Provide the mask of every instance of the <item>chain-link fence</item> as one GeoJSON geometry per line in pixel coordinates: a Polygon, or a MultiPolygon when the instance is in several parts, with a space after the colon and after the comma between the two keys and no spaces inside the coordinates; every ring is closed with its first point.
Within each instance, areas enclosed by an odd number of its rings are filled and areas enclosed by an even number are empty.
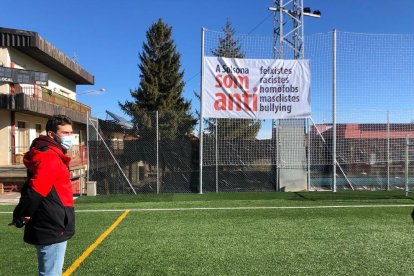
{"type": "MultiPolygon", "coordinates": [[[[149,114],[157,124],[153,133],[145,136],[134,128],[125,128],[113,121],[103,120],[90,120],[88,145],[90,167],[89,180],[98,182],[98,194],[122,193],[219,192],[252,191],[284,191],[283,184],[293,180],[302,183],[295,190],[333,190],[334,186],[341,190],[413,190],[414,112],[411,106],[414,83],[414,35],[361,34],[337,32],[335,50],[333,44],[333,32],[306,36],[305,58],[310,59],[312,84],[311,93],[312,116],[306,119],[272,120],[226,119],[203,118],[203,136],[201,148],[199,133],[191,137],[172,139],[162,134],[169,121],[161,114],[149,114]],[[333,70],[336,69],[336,105],[333,104],[333,70]],[[336,49],[336,68],[333,67],[333,53],[336,49]]],[[[271,59],[273,38],[249,35],[237,35],[233,38],[238,41],[246,59],[271,59]]],[[[204,56],[211,56],[211,50],[216,49],[223,32],[205,31],[204,56]]]]}
{"type": "MultiPolygon", "coordinates": [[[[206,118],[207,123],[204,129],[203,154],[203,187],[215,187],[215,191],[232,190],[282,190],[294,181],[304,184],[293,188],[297,190],[392,190],[412,190],[413,185],[411,160],[412,150],[410,146],[413,135],[413,114],[410,102],[414,81],[412,77],[414,61],[413,35],[356,34],[352,33],[336,32],[336,40],[333,32],[306,36],[305,58],[310,60],[312,79],[312,116],[308,119],[262,121],[258,135],[252,137],[241,135],[237,142],[233,142],[228,139],[228,133],[244,127],[243,120],[232,120],[236,123],[226,129],[212,126],[208,121],[217,120],[216,126],[220,126],[219,119],[206,118]],[[207,176],[204,171],[216,171],[207,176]],[[335,95],[333,89],[334,80],[336,84],[335,95]],[[226,170],[220,166],[228,166],[226,170]],[[334,52],[336,57],[334,66],[334,52]],[[259,182],[260,187],[255,186],[259,182]]],[[[241,45],[245,58],[268,59],[272,57],[272,48],[263,46],[272,45],[272,37],[241,35],[234,37],[241,45]]],[[[212,50],[218,47],[222,33],[211,31],[205,31],[204,56],[212,56],[212,50]]]]}
{"type": "Polygon", "coordinates": [[[143,136],[133,128],[126,128],[115,121],[91,119],[89,124],[90,170],[89,180],[97,182],[97,192],[101,194],[136,193],[145,193],[198,192],[198,139],[190,137],[170,139],[163,134],[168,123],[168,115],[154,112],[147,114],[155,124],[153,131],[143,136]]]}
{"type": "Polygon", "coordinates": [[[336,32],[336,39],[333,41],[333,33],[321,34],[307,37],[306,56],[312,60],[312,115],[309,134],[310,178],[310,186],[316,190],[333,188],[335,179],[338,190],[413,190],[412,142],[414,137],[414,113],[411,106],[414,68],[414,35],[394,34],[364,34],[341,32],[336,32]],[[333,97],[332,88],[334,69],[336,73],[336,105],[333,105],[333,97]],[[336,179],[333,178],[333,152],[335,148],[336,154],[336,179]],[[336,68],[333,68],[333,53],[334,49],[336,53],[336,68]]]}

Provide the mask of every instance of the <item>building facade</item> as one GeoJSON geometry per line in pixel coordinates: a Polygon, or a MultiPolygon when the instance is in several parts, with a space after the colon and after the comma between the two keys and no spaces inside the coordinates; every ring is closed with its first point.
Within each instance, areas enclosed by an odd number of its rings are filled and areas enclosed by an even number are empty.
{"type": "Polygon", "coordinates": [[[26,178],[26,171],[22,162],[23,153],[27,152],[32,141],[40,135],[45,134],[46,123],[49,117],[56,114],[64,114],[70,117],[74,123],[73,127],[75,139],[75,145],[69,153],[73,159],[70,165],[71,176],[74,192],[79,194],[84,185],[87,167],[87,150],[86,145],[87,119],[90,112],[90,107],[76,101],[76,85],[94,85],[94,76],[88,72],[43,38],[37,32],[4,28],[0,28],[0,142],[0,192],[17,191],[26,178]]]}

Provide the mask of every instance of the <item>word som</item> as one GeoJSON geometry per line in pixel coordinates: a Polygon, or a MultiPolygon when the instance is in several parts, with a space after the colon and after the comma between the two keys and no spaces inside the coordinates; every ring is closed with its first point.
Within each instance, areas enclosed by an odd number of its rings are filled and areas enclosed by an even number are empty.
{"type": "Polygon", "coordinates": [[[248,90],[249,88],[249,76],[231,75],[233,74],[225,75],[219,74],[215,76],[216,83],[215,88],[221,88],[222,90],[227,89],[227,91],[235,89],[237,91],[230,93],[219,92],[215,94],[216,98],[214,105],[215,110],[220,110],[239,111],[243,110],[258,111],[258,105],[257,94],[250,94],[248,90]],[[237,93],[238,90],[242,93],[237,93]]]}

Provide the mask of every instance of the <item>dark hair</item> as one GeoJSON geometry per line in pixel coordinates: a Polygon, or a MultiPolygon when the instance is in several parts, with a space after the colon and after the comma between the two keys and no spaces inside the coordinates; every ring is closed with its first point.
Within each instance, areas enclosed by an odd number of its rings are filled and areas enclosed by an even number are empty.
{"type": "Polygon", "coordinates": [[[54,115],[47,121],[46,126],[46,132],[51,131],[55,133],[57,132],[59,124],[61,126],[68,125],[72,125],[72,121],[68,116],[64,115],[54,115]]]}

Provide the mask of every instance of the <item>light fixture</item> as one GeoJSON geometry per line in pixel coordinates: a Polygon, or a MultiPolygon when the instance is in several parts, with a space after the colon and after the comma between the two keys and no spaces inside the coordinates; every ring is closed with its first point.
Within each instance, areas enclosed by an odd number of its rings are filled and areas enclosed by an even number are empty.
{"type": "Polygon", "coordinates": [[[304,13],[311,13],[311,9],[309,7],[305,7],[303,10],[304,13]]]}
{"type": "Polygon", "coordinates": [[[80,92],[81,93],[76,92],[77,95],[82,95],[86,94],[99,95],[105,92],[105,89],[103,88],[99,88],[101,89],[91,90],[80,92]]]}
{"type": "MultiPolygon", "coordinates": [[[[311,9],[309,7],[305,7],[304,9],[303,7],[303,15],[316,18],[320,18],[321,16],[321,12],[318,10],[316,10],[312,13],[311,9]]],[[[297,15],[297,13],[298,12],[289,10],[282,8],[281,9],[281,10],[287,12],[292,15],[297,15]]],[[[275,12],[279,10],[275,7],[269,7],[268,10],[273,11],[275,12]]]]}
{"type": "Polygon", "coordinates": [[[320,18],[321,16],[321,12],[318,10],[316,10],[312,13],[310,8],[309,7],[305,7],[303,10],[303,15],[311,17],[320,18]]]}

